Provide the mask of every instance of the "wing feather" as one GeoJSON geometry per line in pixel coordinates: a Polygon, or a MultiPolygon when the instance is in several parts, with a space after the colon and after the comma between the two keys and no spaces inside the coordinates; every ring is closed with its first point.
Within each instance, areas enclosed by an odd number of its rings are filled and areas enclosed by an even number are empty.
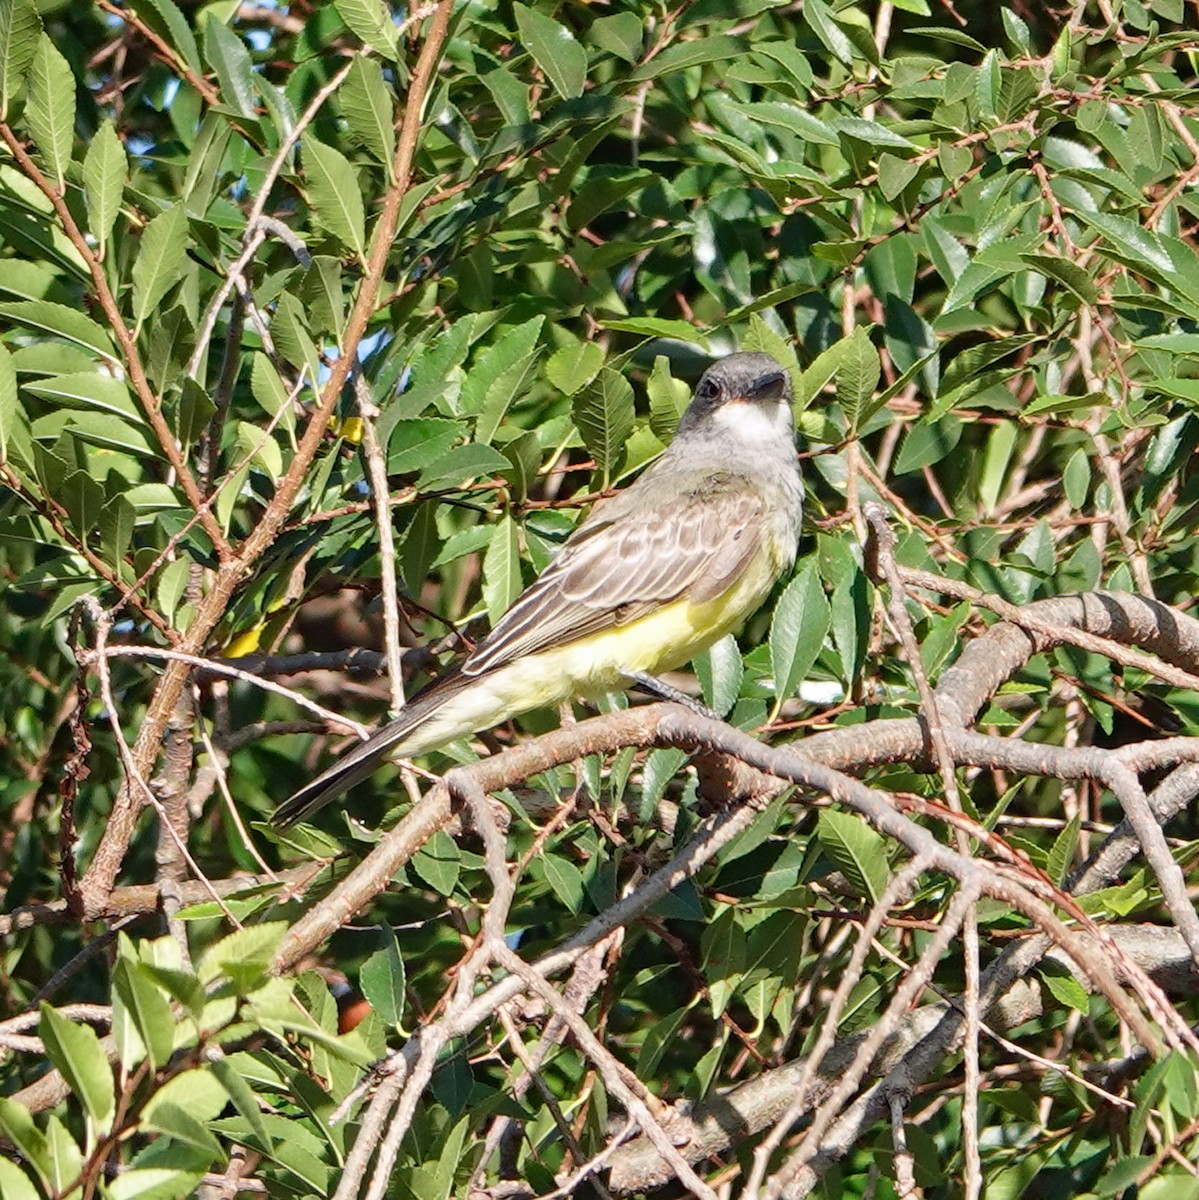
{"type": "Polygon", "coordinates": [[[549,567],[519,598],[462,666],[465,674],[474,676],[523,656],[547,650],[629,622],[663,604],[687,596],[699,601],[715,599],[733,584],[759,547],[764,502],[759,492],[746,490],[742,479],[713,479],[709,475],[700,486],[675,494],[672,505],[620,505],[619,498],[596,512],[573,533],[549,567]]]}

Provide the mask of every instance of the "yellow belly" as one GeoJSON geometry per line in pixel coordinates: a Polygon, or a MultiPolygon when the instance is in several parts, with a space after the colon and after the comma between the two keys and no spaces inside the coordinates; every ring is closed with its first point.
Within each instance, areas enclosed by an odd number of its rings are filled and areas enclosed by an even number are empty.
{"type": "Polygon", "coordinates": [[[534,708],[549,707],[579,695],[593,696],[627,687],[629,673],[657,674],[677,668],[736,628],[763,600],[778,573],[772,557],[751,565],[740,581],[718,598],[697,605],[681,599],[633,622],[526,657],[478,677],[476,681],[449,699],[396,748],[397,755],[409,758],[457,738],[495,725],[534,708]]]}

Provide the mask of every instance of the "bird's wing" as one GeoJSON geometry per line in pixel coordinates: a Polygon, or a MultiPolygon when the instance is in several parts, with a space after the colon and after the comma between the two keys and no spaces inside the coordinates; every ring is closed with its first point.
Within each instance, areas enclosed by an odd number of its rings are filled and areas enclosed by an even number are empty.
{"type": "Polygon", "coordinates": [[[463,673],[470,677],[502,666],[520,657],[553,648],[631,621],[685,595],[696,602],[718,597],[733,584],[761,545],[764,501],[759,493],[709,475],[700,487],[671,495],[669,505],[637,504],[633,512],[617,498],[578,528],[543,574],[526,590],[463,664],[463,673]]]}

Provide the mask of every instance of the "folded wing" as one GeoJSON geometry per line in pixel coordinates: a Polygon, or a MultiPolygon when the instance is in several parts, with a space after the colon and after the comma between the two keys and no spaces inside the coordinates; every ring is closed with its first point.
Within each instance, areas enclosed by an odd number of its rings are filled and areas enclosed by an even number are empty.
{"type": "Polygon", "coordinates": [[[515,659],[563,645],[631,621],[681,597],[700,602],[718,597],[736,581],[761,544],[764,501],[756,491],[747,491],[741,479],[707,475],[696,489],[679,499],[677,490],[669,509],[646,505],[647,495],[633,503],[632,489],[596,511],[570,538],[544,573],[526,590],[462,666],[467,677],[498,668],[515,659]]]}

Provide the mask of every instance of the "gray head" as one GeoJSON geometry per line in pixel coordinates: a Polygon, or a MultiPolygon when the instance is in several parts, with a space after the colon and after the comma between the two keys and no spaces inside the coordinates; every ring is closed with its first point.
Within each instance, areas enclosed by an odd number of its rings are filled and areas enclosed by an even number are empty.
{"type": "Polygon", "coordinates": [[[791,413],[792,393],[788,373],[771,355],[758,352],[732,354],[712,364],[699,379],[691,402],[679,422],[678,433],[711,429],[734,431],[745,437],[776,437],[784,433],[789,436],[793,429],[791,413]]]}

